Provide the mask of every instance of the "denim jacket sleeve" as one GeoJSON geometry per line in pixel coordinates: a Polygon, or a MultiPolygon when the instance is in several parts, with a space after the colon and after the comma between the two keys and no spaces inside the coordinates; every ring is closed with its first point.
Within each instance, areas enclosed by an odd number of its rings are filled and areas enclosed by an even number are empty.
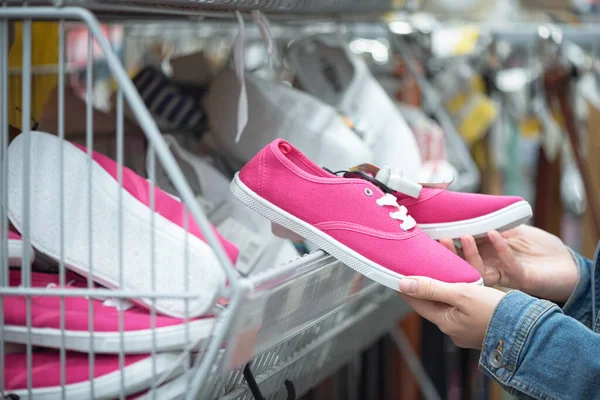
{"type": "Polygon", "coordinates": [[[564,314],[576,319],[589,328],[592,327],[593,304],[594,296],[592,295],[593,289],[592,275],[594,271],[594,263],[590,260],[569,249],[578,268],[578,281],[572,294],[562,308],[564,314]]]}
{"type": "Polygon", "coordinates": [[[600,398],[600,336],[600,324],[595,316],[596,308],[595,302],[598,297],[595,292],[599,287],[597,262],[599,256],[592,262],[572,252],[580,270],[578,282],[571,296],[562,309],[554,303],[538,299],[517,291],[509,292],[498,305],[489,322],[482,349],[479,365],[482,371],[496,380],[509,392],[522,398],[545,399],[593,399],[600,398]]]}

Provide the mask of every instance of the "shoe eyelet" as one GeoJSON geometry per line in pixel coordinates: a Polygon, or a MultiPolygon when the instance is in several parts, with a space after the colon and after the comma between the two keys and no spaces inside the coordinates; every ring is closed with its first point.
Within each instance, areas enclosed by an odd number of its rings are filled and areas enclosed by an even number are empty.
{"type": "Polygon", "coordinates": [[[365,190],[364,191],[367,196],[372,196],[373,194],[372,190],[369,188],[365,188],[365,190]]]}

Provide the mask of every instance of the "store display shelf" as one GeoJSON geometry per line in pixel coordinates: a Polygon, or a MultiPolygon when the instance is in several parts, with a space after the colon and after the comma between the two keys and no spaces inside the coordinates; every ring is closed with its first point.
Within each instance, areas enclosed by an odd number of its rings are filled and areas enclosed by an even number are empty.
{"type": "MultiPolygon", "coordinates": [[[[373,291],[352,307],[346,310],[341,310],[324,321],[322,332],[304,347],[285,358],[280,354],[278,361],[269,366],[260,368],[264,358],[269,359],[270,353],[260,357],[253,363],[254,374],[264,396],[270,399],[287,399],[284,381],[289,380],[294,384],[297,396],[301,396],[331,374],[347,363],[359,352],[368,347],[380,337],[395,327],[397,323],[411,308],[392,292],[387,290],[383,292],[373,291]]],[[[230,400],[238,399],[249,400],[254,398],[245,382],[220,398],[230,400]]]]}

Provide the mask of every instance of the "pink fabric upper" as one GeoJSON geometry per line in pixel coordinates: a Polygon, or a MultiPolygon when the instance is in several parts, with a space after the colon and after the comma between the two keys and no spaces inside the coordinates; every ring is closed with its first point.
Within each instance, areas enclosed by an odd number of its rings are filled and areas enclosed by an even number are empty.
{"type": "Polygon", "coordinates": [[[400,193],[394,193],[398,199],[399,204],[406,206],[411,216],[415,219],[418,224],[427,224],[455,222],[480,217],[500,210],[523,200],[521,197],[513,196],[500,196],[480,194],[462,193],[439,189],[423,188],[418,199],[413,198],[400,193]]]}
{"type": "MultiPolygon", "coordinates": [[[[60,329],[60,297],[31,296],[31,323],[33,328],[43,328],[60,329]]],[[[88,299],[84,297],[65,297],[65,329],[75,331],[88,331],[89,303],[88,299]]],[[[93,299],[94,315],[94,324],[93,328],[95,332],[119,332],[119,311],[114,307],[105,306],[102,301],[93,299]]],[[[4,296],[4,321],[5,325],[26,326],[26,298],[22,296],[4,296]]],[[[149,310],[134,307],[123,312],[124,320],[124,331],[131,331],[151,329],[152,319],[149,310]]],[[[31,279],[32,287],[47,287],[59,284],[59,275],[55,274],[32,272],[31,279]]],[[[85,278],[67,270],[65,280],[67,289],[86,288],[87,284],[85,278]]],[[[156,314],[156,327],[163,327],[176,325],[184,323],[183,319],[164,316],[156,314]]],[[[17,286],[21,285],[21,270],[11,270],[9,276],[10,286],[17,286]]]]}
{"type": "Polygon", "coordinates": [[[22,237],[18,234],[17,233],[10,230],[8,232],[8,239],[13,240],[22,240],[22,237]]]}
{"type": "MultiPolygon", "coordinates": [[[[52,350],[32,353],[32,365],[31,372],[33,388],[57,387],[61,385],[61,375],[60,352],[52,350]]],[[[4,375],[6,391],[27,389],[27,355],[22,353],[6,354],[4,375]]],[[[65,376],[66,384],[72,384],[89,381],[89,362],[87,353],[67,352],[66,357],[65,376]]],[[[96,354],[94,361],[94,377],[98,378],[119,370],[119,355],[106,355],[96,354]]],[[[125,367],[150,357],[148,355],[126,355],[124,361],[125,367]]]]}
{"type": "MultiPolygon", "coordinates": [[[[156,186],[154,188],[154,196],[155,212],[181,227],[184,228],[185,209],[184,204],[180,202],[156,186]]],[[[150,207],[150,183],[128,168],[123,166],[122,171],[122,176],[123,188],[145,205],[150,207]]],[[[97,152],[93,152],[93,159],[103,168],[116,180],[118,179],[118,165],[115,161],[104,155],[97,152]]],[[[223,246],[232,263],[235,265],[239,252],[236,246],[221,236],[213,226],[212,228],[223,246]]],[[[188,211],[187,215],[189,232],[204,241],[206,241],[200,229],[197,225],[192,215],[188,211]]],[[[73,145],[85,152],[86,148],[80,145],[73,143],[73,145]]]]}
{"type": "Polygon", "coordinates": [[[380,206],[375,201],[385,194],[376,186],[366,180],[344,178],[333,175],[316,165],[285,140],[277,139],[264,148],[242,168],[239,176],[243,183],[258,195],[286,211],[319,229],[360,254],[380,265],[402,275],[422,275],[448,282],[474,282],[480,279],[479,273],[463,260],[430,238],[417,227],[405,232],[400,227],[401,221],[390,218],[390,212],[398,210],[394,207],[380,206]],[[368,196],[365,189],[370,189],[372,195],[368,196]]]}

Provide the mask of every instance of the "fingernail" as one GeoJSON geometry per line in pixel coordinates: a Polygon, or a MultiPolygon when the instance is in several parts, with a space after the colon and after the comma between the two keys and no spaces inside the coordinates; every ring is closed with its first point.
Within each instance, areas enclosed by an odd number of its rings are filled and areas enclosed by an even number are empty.
{"type": "Polygon", "coordinates": [[[410,294],[416,292],[418,287],[418,283],[416,280],[412,279],[405,278],[399,281],[399,288],[402,293],[410,294]]]}

